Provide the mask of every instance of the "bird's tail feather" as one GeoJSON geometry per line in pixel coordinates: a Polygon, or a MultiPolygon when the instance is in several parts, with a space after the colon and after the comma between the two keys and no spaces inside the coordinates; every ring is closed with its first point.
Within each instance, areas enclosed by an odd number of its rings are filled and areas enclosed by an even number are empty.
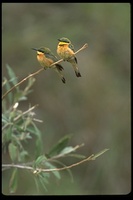
{"type": "Polygon", "coordinates": [[[65,69],[59,64],[56,64],[56,68],[61,71],[65,69]]]}
{"type": "Polygon", "coordinates": [[[56,72],[57,72],[61,79],[64,84],[66,81],[62,73],[61,72],[63,69],[64,68],[60,65],[57,66],[57,64],[55,68],[54,68],[56,72]]]}
{"type": "Polygon", "coordinates": [[[71,63],[75,72],[75,73],[77,77],[81,77],[81,76],[80,72],[76,63],[71,63]]]}

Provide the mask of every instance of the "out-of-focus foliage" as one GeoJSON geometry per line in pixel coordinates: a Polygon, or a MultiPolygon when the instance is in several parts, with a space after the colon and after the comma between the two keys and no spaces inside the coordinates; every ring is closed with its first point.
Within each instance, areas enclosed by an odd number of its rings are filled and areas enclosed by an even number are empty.
{"type": "MultiPolygon", "coordinates": [[[[33,88],[33,92],[29,94],[29,101],[32,105],[39,104],[37,111],[37,115],[45,122],[45,126],[40,124],[40,128],[42,132],[47,133],[47,143],[45,140],[45,133],[42,139],[45,145],[44,149],[47,153],[51,145],[61,137],[66,134],[73,134],[72,143],[74,145],[78,143],[86,143],[81,153],[86,155],[97,152],[102,149],[109,148],[109,152],[99,159],[92,163],[87,163],[77,167],[73,170],[74,182],[70,182],[68,174],[64,173],[64,179],[60,180],[56,186],[53,182],[53,187],[49,187],[48,194],[126,194],[130,192],[131,188],[131,132],[130,127],[131,123],[130,114],[131,107],[130,106],[130,4],[126,3],[27,3],[2,3],[2,72],[4,77],[6,77],[6,72],[5,68],[6,64],[12,66],[18,79],[20,80],[29,74],[35,71],[39,68],[35,53],[30,49],[33,47],[45,46],[50,48],[56,55],[57,39],[63,36],[69,38],[77,51],[83,44],[88,43],[89,47],[85,50],[80,52],[77,56],[79,68],[82,76],[80,79],[76,77],[70,64],[65,62],[62,63],[66,80],[66,84],[62,84],[57,75],[52,70],[48,70],[38,75],[33,88]]],[[[32,189],[32,180],[27,179],[27,185],[31,184],[31,188],[26,189],[26,185],[22,190],[24,176],[18,193],[35,193],[32,189]]],[[[23,101],[19,104],[23,109],[27,109],[27,102],[23,101]]],[[[65,162],[70,163],[73,158],[71,158],[65,162]]],[[[8,175],[3,179],[8,180],[8,175]]],[[[30,147],[32,152],[32,144],[30,147]]]]}
{"type": "MultiPolygon", "coordinates": [[[[19,104],[22,100],[26,100],[28,95],[31,91],[30,89],[33,84],[35,80],[33,77],[29,76],[28,83],[24,90],[22,90],[19,88],[27,78],[23,79],[23,81],[18,82],[14,72],[11,67],[7,65],[7,69],[9,77],[9,81],[5,76],[3,82],[3,87],[7,91],[3,94],[2,99],[3,100],[2,107],[3,108],[2,113],[2,152],[3,162],[2,166],[3,172],[3,176],[5,176],[8,170],[11,171],[11,176],[9,180],[4,184],[3,188],[7,188],[7,185],[9,185],[9,193],[16,193],[18,188],[18,181],[20,178],[20,173],[19,169],[27,172],[28,171],[33,180],[34,179],[37,190],[38,195],[41,191],[41,186],[43,190],[43,195],[47,189],[46,185],[50,182],[49,179],[52,172],[57,179],[61,179],[59,171],[63,170],[67,170],[82,163],[87,161],[94,160],[98,157],[104,153],[109,149],[105,149],[98,153],[94,155],[93,154],[87,158],[82,155],[73,153],[84,144],[75,146],[77,147],[67,146],[70,139],[72,135],[66,135],[57,142],[50,150],[47,154],[43,151],[42,135],[40,131],[36,126],[35,121],[42,122],[41,120],[34,118],[35,112],[34,114],[33,109],[37,106],[34,106],[23,112],[23,111],[18,109],[19,104]],[[79,158],[82,158],[82,160],[68,166],[65,166],[66,165],[57,159],[68,156],[79,158]],[[57,163],[64,167],[58,168],[52,163],[57,163]],[[29,151],[28,147],[31,142],[32,144],[32,152],[29,151]],[[9,157],[9,159],[4,159],[5,156],[9,157]],[[13,90],[15,91],[13,95],[13,90]],[[13,85],[13,87],[10,86],[13,85]]],[[[22,183],[25,184],[25,182],[22,183]]]]}

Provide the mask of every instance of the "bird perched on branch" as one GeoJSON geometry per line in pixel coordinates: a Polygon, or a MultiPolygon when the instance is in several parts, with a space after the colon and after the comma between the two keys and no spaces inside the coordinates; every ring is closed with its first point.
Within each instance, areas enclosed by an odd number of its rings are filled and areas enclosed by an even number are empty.
{"type": "Polygon", "coordinates": [[[45,68],[43,69],[52,68],[59,74],[59,75],[63,83],[65,83],[65,79],[61,71],[64,69],[60,64],[56,64],[52,66],[51,66],[53,63],[58,61],[57,57],[53,54],[49,48],[45,47],[40,47],[42,48],[31,48],[37,52],[37,59],[41,66],[45,68]]]}
{"type": "Polygon", "coordinates": [[[59,42],[57,48],[57,54],[65,61],[67,61],[71,63],[75,72],[75,73],[77,77],[81,77],[81,75],[78,68],[77,62],[77,58],[75,57],[74,48],[74,47],[71,42],[68,38],[63,37],[59,39],[58,38],[59,42]]]}

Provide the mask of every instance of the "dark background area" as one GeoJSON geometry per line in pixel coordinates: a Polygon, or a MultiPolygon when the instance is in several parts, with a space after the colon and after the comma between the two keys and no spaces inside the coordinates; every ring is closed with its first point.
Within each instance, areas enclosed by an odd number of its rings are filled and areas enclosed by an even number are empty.
{"type": "MultiPolygon", "coordinates": [[[[131,145],[130,98],[130,4],[126,3],[2,3],[2,76],[7,76],[6,64],[10,65],[15,72],[19,80],[38,70],[40,66],[36,59],[36,53],[30,48],[44,46],[50,48],[56,56],[56,50],[59,37],[68,37],[72,42],[76,51],[86,43],[88,43],[88,48],[77,54],[78,64],[82,77],[77,78],[70,64],[63,61],[62,65],[65,69],[63,72],[66,79],[66,84],[63,84],[57,74],[51,69],[44,71],[35,77],[36,81],[33,87],[33,91],[29,96],[28,100],[23,102],[19,105],[22,110],[28,109],[29,105],[40,104],[36,110],[36,118],[44,120],[42,124],[37,124],[42,133],[44,145],[44,153],[48,152],[51,147],[62,137],[68,134],[74,134],[69,145],[86,144],[76,152],[88,156],[93,153],[97,153],[105,148],[111,149],[94,161],[85,163],[72,169],[73,178],[72,182],[68,172],[61,172],[62,179],[58,181],[52,177],[46,194],[83,194],[126,194],[130,192],[131,188],[131,145]]],[[[36,194],[33,180],[28,179],[22,172],[19,184],[18,194],[36,194]],[[27,181],[27,186],[24,182],[27,181]]],[[[3,187],[3,193],[7,194],[9,193],[7,185],[9,178],[8,174],[4,176],[3,187]]],[[[69,164],[76,162],[76,160],[67,158],[64,163],[69,164]]],[[[21,85],[22,89],[25,86],[21,85]]]]}

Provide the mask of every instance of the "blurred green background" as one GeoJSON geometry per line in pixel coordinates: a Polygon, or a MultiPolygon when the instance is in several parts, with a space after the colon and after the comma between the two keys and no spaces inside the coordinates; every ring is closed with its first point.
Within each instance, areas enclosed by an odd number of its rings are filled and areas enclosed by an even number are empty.
{"type": "MultiPolygon", "coordinates": [[[[67,172],[61,172],[62,179],[57,182],[53,176],[48,187],[48,193],[42,192],[42,194],[60,195],[71,194],[83,195],[87,194],[126,194],[130,192],[131,188],[131,124],[130,87],[130,4],[126,3],[2,3],[2,76],[7,76],[6,64],[9,64],[15,72],[19,80],[38,70],[40,66],[36,59],[36,53],[30,48],[44,46],[50,48],[56,56],[56,50],[58,42],[57,39],[64,36],[71,40],[76,50],[88,43],[88,48],[77,54],[78,64],[82,77],[77,78],[70,64],[65,62],[61,63],[65,69],[63,72],[66,79],[66,84],[63,84],[57,74],[52,70],[44,71],[35,77],[36,81],[33,87],[33,91],[29,96],[28,100],[23,102],[19,105],[22,110],[28,109],[29,104],[33,105],[40,104],[36,111],[36,118],[44,120],[42,124],[37,123],[39,128],[42,132],[44,145],[44,153],[48,152],[51,147],[62,137],[67,134],[74,134],[69,145],[86,144],[77,152],[88,156],[109,147],[110,150],[94,161],[83,164],[71,169],[73,176],[73,182],[67,172]]],[[[16,194],[36,194],[33,180],[27,180],[26,176],[22,175],[19,181],[19,188],[16,194]],[[24,182],[27,181],[27,186],[24,182]]],[[[9,182],[8,175],[4,177],[3,193],[8,194],[8,188],[5,181],[9,182]]],[[[76,162],[76,160],[66,158],[65,163],[70,164],[76,162]]],[[[22,89],[25,86],[21,85],[22,89]]]]}

